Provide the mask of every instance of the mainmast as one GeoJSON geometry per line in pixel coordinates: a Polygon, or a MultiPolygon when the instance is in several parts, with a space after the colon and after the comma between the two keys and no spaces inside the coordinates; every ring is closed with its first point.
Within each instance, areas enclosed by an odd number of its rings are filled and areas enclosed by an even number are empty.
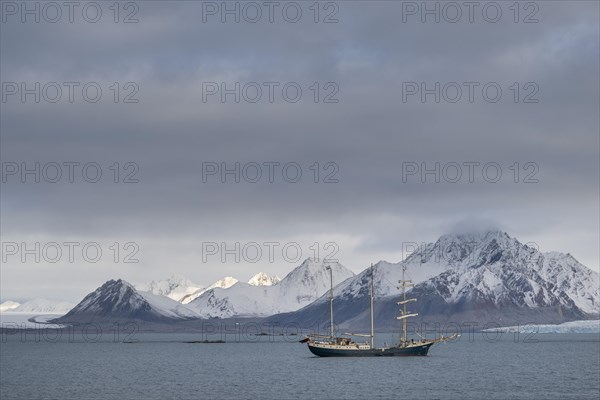
{"type": "Polygon", "coordinates": [[[330,274],[330,326],[330,337],[333,338],[334,336],[333,314],[333,285],[332,270],[330,266],[326,266],[326,270],[329,270],[330,274]]]}
{"type": "Polygon", "coordinates": [[[370,333],[371,341],[371,347],[373,350],[374,346],[374,268],[372,263],[371,265],[371,270],[370,301],[370,309],[371,335],[370,333]]]}
{"type": "Polygon", "coordinates": [[[401,342],[406,343],[407,341],[407,319],[418,315],[418,313],[408,314],[406,304],[412,301],[416,301],[416,298],[406,298],[406,288],[414,286],[411,280],[406,280],[405,277],[406,265],[403,265],[402,280],[399,281],[402,292],[403,300],[396,303],[402,306],[401,315],[397,319],[403,320],[402,338],[401,342]]]}

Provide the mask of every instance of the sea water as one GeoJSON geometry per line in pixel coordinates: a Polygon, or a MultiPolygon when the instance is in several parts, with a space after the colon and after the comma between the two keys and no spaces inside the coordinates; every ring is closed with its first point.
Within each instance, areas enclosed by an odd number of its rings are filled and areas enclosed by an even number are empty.
{"type": "MultiPolygon", "coordinates": [[[[184,343],[203,338],[190,334],[148,334],[136,334],[132,339],[105,337],[97,341],[68,336],[52,340],[46,337],[42,340],[32,335],[4,335],[0,344],[0,399],[163,399],[343,399],[598,399],[600,394],[600,339],[598,334],[554,334],[531,337],[507,334],[501,336],[477,334],[463,336],[455,342],[434,345],[428,357],[319,358],[312,355],[305,344],[301,344],[293,337],[258,336],[250,341],[235,337],[225,337],[227,343],[184,343]]],[[[386,340],[393,341],[392,337],[379,336],[378,343],[386,340]]]]}

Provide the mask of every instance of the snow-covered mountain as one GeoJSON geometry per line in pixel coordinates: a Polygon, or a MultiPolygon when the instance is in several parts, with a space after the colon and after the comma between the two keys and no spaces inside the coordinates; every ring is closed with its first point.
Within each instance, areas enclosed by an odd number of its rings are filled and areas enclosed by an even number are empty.
{"type": "Polygon", "coordinates": [[[209,318],[217,317],[224,318],[235,316],[267,316],[279,313],[297,310],[311,303],[322,295],[329,289],[330,283],[329,271],[325,267],[330,266],[332,270],[334,286],[349,278],[354,277],[354,273],[338,263],[327,263],[321,260],[309,258],[293,270],[280,281],[271,286],[257,286],[247,283],[239,282],[228,288],[215,288],[207,291],[187,305],[197,311],[202,317],[209,318]]]}
{"type": "Polygon", "coordinates": [[[0,304],[0,312],[10,311],[11,310],[20,306],[20,303],[8,300],[0,304]]]}
{"type": "Polygon", "coordinates": [[[38,298],[27,301],[17,307],[2,311],[10,312],[37,313],[60,314],[62,315],[66,313],[76,305],[65,301],[51,300],[38,298]]]}
{"type": "Polygon", "coordinates": [[[147,321],[166,322],[170,321],[197,318],[197,314],[183,305],[165,296],[136,290],[132,285],[122,279],[117,280],[110,280],[88,295],[67,314],[53,321],[57,323],[91,321],[110,319],[131,319],[147,321]]]}
{"type": "MultiPolygon", "coordinates": [[[[57,323],[65,323],[71,320],[113,318],[168,321],[197,318],[268,317],[266,322],[286,323],[295,322],[308,327],[328,320],[329,306],[326,294],[329,288],[329,272],[326,267],[331,266],[334,284],[335,323],[350,327],[362,327],[369,322],[368,294],[372,272],[375,285],[377,326],[396,326],[398,283],[405,266],[407,275],[415,284],[411,294],[419,300],[411,305],[411,310],[418,312],[422,322],[435,321],[490,321],[506,326],[521,323],[554,323],[595,318],[600,314],[600,275],[585,267],[569,254],[553,252],[542,253],[499,231],[489,231],[480,233],[444,235],[435,242],[420,247],[400,263],[380,262],[356,275],[338,263],[327,263],[309,258],[280,280],[260,272],[247,283],[227,277],[206,288],[196,287],[184,278],[175,277],[148,285],[151,292],[139,291],[125,281],[109,281],[85,298],[57,323]]],[[[52,312],[40,307],[31,312],[52,312]]]]}
{"type": "Polygon", "coordinates": [[[205,288],[201,288],[181,298],[179,301],[184,304],[187,304],[194,300],[204,293],[212,289],[217,288],[221,288],[225,289],[235,285],[238,281],[237,279],[230,276],[227,276],[217,281],[211,285],[205,288]]]}
{"type": "Polygon", "coordinates": [[[255,286],[271,286],[277,283],[282,280],[277,276],[270,276],[263,272],[259,272],[248,281],[248,284],[255,286]]]}
{"type": "Polygon", "coordinates": [[[166,296],[176,301],[180,302],[185,298],[199,291],[204,289],[204,286],[197,284],[182,276],[174,273],[170,278],[157,281],[152,281],[148,284],[136,286],[136,289],[142,291],[150,292],[156,295],[166,296]]]}
{"type": "MultiPolygon", "coordinates": [[[[397,281],[401,279],[403,266],[407,266],[407,277],[416,284],[411,295],[419,300],[410,307],[418,312],[423,320],[449,320],[492,321],[502,324],[506,321],[550,323],[589,318],[600,313],[600,283],[599,274],[582,265],[569,254],[555,253],[542,253],[499,231],[489,231],[480,233],[443,235],[434,243],[422,246],[399,264],[383,262],[376,263],[373,272],[377,298],[376,311],[383,325],[393,325],[397,309],[396,301],[398,296],[397,281]]],[[[368,291],[371,273],[369,268],[360,274],[336,287],[334,292],[335,323],[364,326],[368,320],[368,291]]],[[[295,313],[273,318],[277,323],[301,322],[307,325],[326,321],[328,314],[327,296],[323,296],[314,303],[295,313]]]]}
{"type": "Polygon", "coordinates": [[[494,231],[481,236],[473,250],[468,256],[468,263],[448,270],[418,285],[413,289],[414,295],[425,298],[424,307],[434,307],[436,302],[442,301],[447,311],[464,312],[477,307],[492,309],[497,308],[533,309],[556,308],[567,314],[573,315],[600,314],[600,281],[599,274],[582,265],[569,254],[556,253],[542,253],[531,247],[527,247],[505,233],[494,231]]]}

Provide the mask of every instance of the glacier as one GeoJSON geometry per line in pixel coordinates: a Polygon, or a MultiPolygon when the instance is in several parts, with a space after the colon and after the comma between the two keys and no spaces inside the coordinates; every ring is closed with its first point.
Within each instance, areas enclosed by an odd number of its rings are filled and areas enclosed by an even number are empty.
{"type": "Polygon", "coordinates": [[[534,325],[530,324],[526,325],[504,327],[485,329],[486,332],[518,333],[562,333],[560,334],[569,333],[600,333],[600,320],[580,320],[576,321],[572,321],[559,324],[544,324],[534,325]]]}

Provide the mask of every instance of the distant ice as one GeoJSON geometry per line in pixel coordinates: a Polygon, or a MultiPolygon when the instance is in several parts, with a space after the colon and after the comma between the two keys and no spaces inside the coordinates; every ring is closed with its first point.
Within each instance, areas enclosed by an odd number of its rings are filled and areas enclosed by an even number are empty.
{"type": "Polygon", "coordinates": [[[0,327],[7,329],[31,329],[62,328],[66,325],[54,324],[50,324],[46,321],[59,317],[63,313],[55,314],[44,314],[20,312],[0,312],[0,327]]]}
{"type": "Polygon", "coordinates": [[[600,320],[582,320],[580,321],[572,321],[557,325],[548,324],[538,325],[528,325],[504,327],[487,329],[484,331],[491,332],[516,333],[516,332],[523,333],[600,333],[600,320]]]}

